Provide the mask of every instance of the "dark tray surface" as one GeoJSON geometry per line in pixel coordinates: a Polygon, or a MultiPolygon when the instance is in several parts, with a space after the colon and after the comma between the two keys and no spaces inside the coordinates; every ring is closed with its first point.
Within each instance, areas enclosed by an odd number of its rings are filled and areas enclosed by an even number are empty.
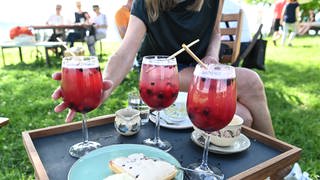
{"type": "MultiPolygon", "coordinates": [[[[67,175],[72,165],[77,159],[72,157],[68,154],[69,147],[82,140],[81,130],[71,132],[52,136],[33,139],[33,142],[48,175],[51,180],[58,180],[67,179],[67,175]]],[[[256,140],[250,138],[251,146],[245,151],[235,154],[221,155],[209,153],[209,164],[217,166],[224,172],[226,178],[233,176],[274,157],[282,153],[280,151],[272,147],[266,145],[256,140]]],[[[183,166],[196,162],[200,162],[201,160],[203,149],[192,142],[190,137],[191,135],[192,129],[180,130],[174,130],[163,128],[159,131],[162,138],[168,140],[173,144],[173,148],[169,153],[173,155],[181,164],[183,166]]],[[[128,137],[118,134],[115,129],[113,123],[100,126],[89,128],[89,139],[100,142],[104,146],[115,144],[140,144],[145,139],[154,135],[154,123],[149,123],[142,127],[139,133],[136,135],[128,137]]]]}

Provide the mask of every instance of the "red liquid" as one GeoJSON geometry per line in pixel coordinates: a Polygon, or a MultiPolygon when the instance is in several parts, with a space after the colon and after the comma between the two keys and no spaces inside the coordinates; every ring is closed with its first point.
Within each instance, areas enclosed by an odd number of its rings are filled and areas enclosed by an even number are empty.
{"type": "Polygon", "coordinates": [[[234,115],[236,108],[236,86],[235,79],[221,79],[217,80],[213,79],[209,79],[198,77],[194,77],[193,81],[189,88],[187,102],[187,111],[190,118],[193,124],[198,128],[209,133],[223,128],[231,121],[234,115]]]}
{"type": "Polygon", "coordinates": [[[95,68],[62,68],[62,78],[61,85],[64,102],[68,103],[68,107],[78,112],[86,113],[96,108],[100,103],[101,98],[102,94],[102,78],[99,67],[95,68]]]}
{"type": "Polygon", "coordinates": [[[177,69],[176,65],[168,65],[164,66],[147,64],[143,64],[142,66],[140,80],[139,85],[140,95],[145,103],[150,107],[159,110],[163,109],[170,106],[174,102],[177,97],[179,90],[179,82],[177,69]]]}

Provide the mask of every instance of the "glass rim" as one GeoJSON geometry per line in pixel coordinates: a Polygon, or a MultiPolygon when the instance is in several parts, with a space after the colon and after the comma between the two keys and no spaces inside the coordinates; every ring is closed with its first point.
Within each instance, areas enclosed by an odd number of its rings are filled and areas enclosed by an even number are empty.
{"type": "Polygon", "coordinates": [[[94,56],[67,56],[69,57],[63,57],[61,67],[66,68],[93,68],[100,67],[100,63],[99,62],[98,57],[94,56]]]}
{"type": "Polygon", "coordinates": [[[236,78],[235,67],[231,66],[232,65],[220,64],[210,64],[209,63],[208,68],[206,68],[199,64],[197,64],[194,71],[193,75],[211,79],[227,79],[236,78]]]}
{"type": "Polygon", "coordinates": [[[143,57],[142,64],[146,64],[163,65],[177,65],[177,61],[175,57],[168,59],[169,56],[167,55],[148,55],[143,57]]]}

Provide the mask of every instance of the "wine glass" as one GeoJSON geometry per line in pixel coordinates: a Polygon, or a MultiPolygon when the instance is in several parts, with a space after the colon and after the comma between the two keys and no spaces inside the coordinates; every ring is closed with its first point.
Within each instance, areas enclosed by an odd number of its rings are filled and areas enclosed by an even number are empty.
{"type": "Polygon", "coordinates": [[[140,76],[139,87],[140,95],[143,101],[151,108],[155,109],[157,112],[155,135],[153,139],[150,138],[143,141],[143,144],[159,148],[167,152],[173,147],[168,141],[160,139],[159,130],[160,132],[160,113],[159,111],[170,106],[176,100],[179,90],[179,80],[178,76],[177,63],[175,58],[167,59],[169,56],[157,55],[143,57],[142,65],[141,70],[140,76]]]}
{"type": "Polygon", "coordinates": [[[69,148],[69,152],[71,156],[78,158],[88,153],[89,152],[98,148],[101,146],[98,142],[90,141],[88,139],[88,131],[86,122],[87,120],[86,113],[91,111],[98,107],[100,103],[103,91],[102,86],[102,78],[98,58],[93,56],[88,57],[80,56],[72,56],[63,58],[62,65],[62,75],[61,86],[63,98],[64,101],[71,110],[82,113],[83,117],[82,122],[82,126],[83,142],[78,143],[69,148]]]}
{"type": "Polygon", "coordinates": [[[207,163],[208,153],[208,149],[210,142],[210,133],[221,129],[229,124],[235,114],[236,106],[236,84],[235,80],[236,76],[234,66],[211,64],[207,68],[197,65],[194,71],[193,79],[189,87],[187,101],[187,109],[188,115],[194,126],[201,130],[205,133],[205,142],[202,160],[202,162],[189,165],[188,168],[196,170],[199,173],[189,173],[190,179],[222,179],[225,177],[219,168],[211,166],[207,163]]]}

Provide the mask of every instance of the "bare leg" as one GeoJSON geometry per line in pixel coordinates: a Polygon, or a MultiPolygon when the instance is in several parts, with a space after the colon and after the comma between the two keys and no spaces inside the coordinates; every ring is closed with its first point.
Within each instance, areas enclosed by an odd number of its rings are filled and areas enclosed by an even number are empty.
{"type": "Polygon", "coordinates": [[[184,68],[183,70],[179,72],[180,89],[180,91],[182,91],[187,92],[189,87],[189,85],[193,77],[193,73],[194,69],[193,67],[187,67],[189,68],[184,68]]]}
{"type": "Polygon", "coordinates": [[[237,101],[236,114],[243,118],[244,122],[244,126],[245,125],[249,127],[252,127],[253,121],[252,115],[251,114],[247,107],[246,107],[240,103],[238,102],[237,101]]]}
{"type": "MultiPolygon", "coordinates": [[[[268,108],[263,84],[258,75],[253,71],[248,69],[242,68],[236,68],[237,78],[237,86],[238,100],[236,113],[244,119],[246,125],[269,135],[274,136],[273,128],[268,108]]],[[[193,76],[193,72],[194,68],[186,68],[179,72],[180,84],[180,90],[186,92],[188,91],[188,87],[193,76]]]]}
{"type": "Polygon", "coordinates": [[[236,68],[237,81],[237,85],[238,101],[240,103],[249,110],[251,114],[253,119],[252,128],[271,136],[275,136],[271,119],[269,111],[267,104],[266,95],[265,96],[264,86],[258,74],[251,70],[244,68],[236,68]]]}

